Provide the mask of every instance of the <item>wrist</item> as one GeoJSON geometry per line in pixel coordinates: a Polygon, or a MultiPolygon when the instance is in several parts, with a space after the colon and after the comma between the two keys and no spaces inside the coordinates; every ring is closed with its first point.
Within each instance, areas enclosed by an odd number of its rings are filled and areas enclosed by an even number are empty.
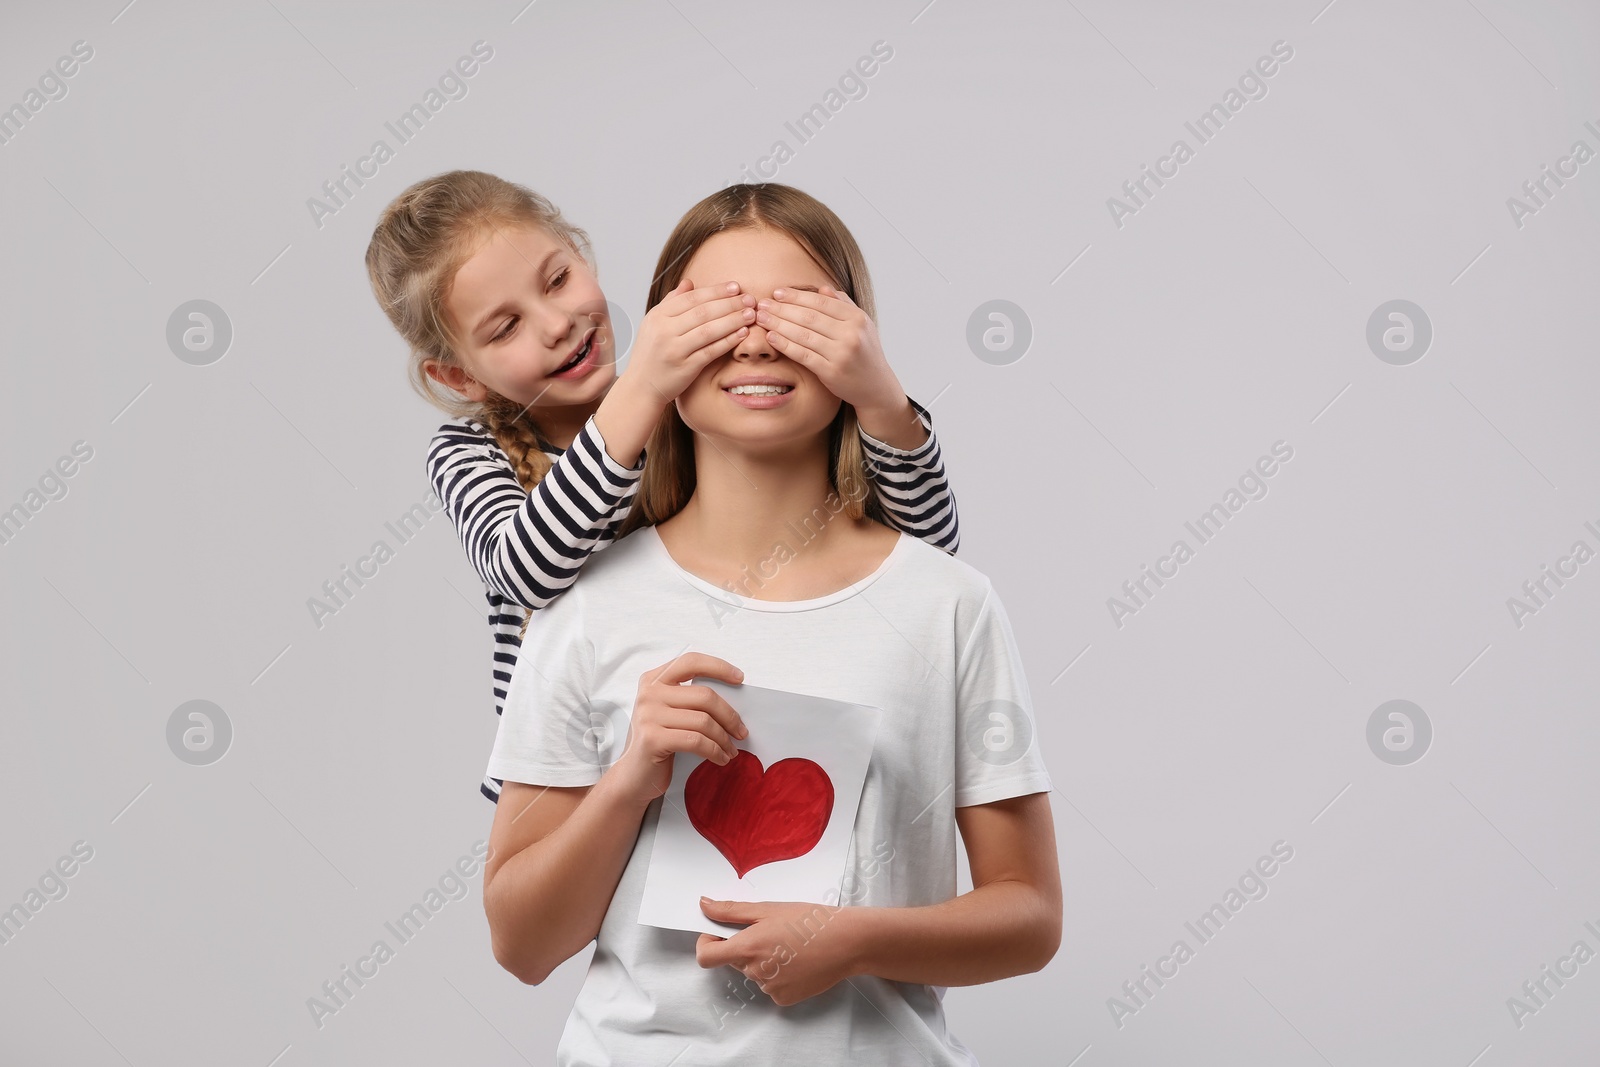
{"type": "Polygon", "coordinates": [[[915,449],[928,440],[928,432],[919,414],[905,394],[901,393],[896,400],[872,406],[856,408],[857,422],[862,432],[895,448],[908,451],[915,449]]]}
{"type": "Polygon", "coordinates": [[[831,920],[838,924],[842,949],[842,963],[846,977],[872,974],[872,962],[877,957],[877,932],[876,915],[881,909],[862,906],[844,906],[831,920]]]}
{"type": "Polygon", "coordinates": [[[621,404],[636,410],[642,410],[648,407],[659,409],[664,407],[666,401],[661,396],[641,374],[624,372],[612,384],[601,403],[614,398],[621,404]]]}
{"type": "Polygon", "coordinates": [[[909,397],[895,385],[878,391],[873,395],[853,404],[859,417],[864,414],[880,417],[897,413],[903,408],[909,408],[910,402],[909,397]]]}
{"type": "Polygon", "coordinates": [[[642,389],[625,375],[614,383],[601,402],[593,417],[609,456],[623,467],[631,468],[637,464],[639,457],[665,406],[658,395],[646,388],[642,389]]]}
{"type": "Polygon", "coordinates": [[[603,804],[614,807],[632,817],[641,818],[651,802],[657,797],[653,794],[645,796],[646,792],[628,773],[620,758],[606,769],[591,790],[591,795],[596,797],[603,804]]]}

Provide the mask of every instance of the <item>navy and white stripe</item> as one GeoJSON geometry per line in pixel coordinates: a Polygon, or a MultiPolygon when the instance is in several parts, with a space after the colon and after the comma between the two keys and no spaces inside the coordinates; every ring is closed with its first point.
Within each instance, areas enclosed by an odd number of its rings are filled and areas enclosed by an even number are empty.
{"type": "MultiPolygon", "coordinates": [[[[603,439],[591,416],[565,451],[545,450],[553,466],[531,491],[523,489],[508,458],[484,423],[470,417],[443,424],[430,443],[426,464],[429,479],[457,531],[473,567],[484,583],[493,642],[493,687],[496,715],[500,715],[521,644],[519,634],[526,610],[541,610],[574,582],[590,554],[609,546],[629,512],[644,465],[643,454],[633,468],[625,468],[606,452],[603,439]]],[[[930,413],[912,399],[929,438],[915,450],[900,450],[860,431],[859,435],[887,514],[898,528],[953,554],[960,544],[956,503],[947,481],[930,413]]],[[[486,776],[479,789],[491,801],[498,801],[501,781],[486,776]]]]}
{"type": "Polygon", "coordinates": [[[917,402],[908,397],[928,433],[928,439],[916,449],[908,451],[894,448],[858,429],[858,435],[868,458],[868,470],[877,484],[880,499],[896,527],[952,554],[959,548],[959,526],[955,500],[946,478],[938,441],[933,432],[931,414],[917,402]]]}

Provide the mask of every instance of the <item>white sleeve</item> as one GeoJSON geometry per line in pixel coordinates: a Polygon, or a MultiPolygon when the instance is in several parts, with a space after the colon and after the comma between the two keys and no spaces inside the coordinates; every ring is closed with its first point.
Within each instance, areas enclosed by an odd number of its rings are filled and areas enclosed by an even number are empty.
{"type": "Polygon", "coordinates": [[[594,648],[585,629],[582,590],[575,586],[531,618],[508,688],[486,774],[505,781],[554,786],[587,786],[598,781],[610,756],[606,750],[616,729],[626,733],[627,723],[624,717],[597,713],[591,699],[594,668],[594,648]]]}
{"type": "Polygon", "coordinates": [[[1024,668],[1004,609],[991,584],[957,662],[955,783],[954,807],[966,807],[1052,789],[1042,753],[1024,668]]]}

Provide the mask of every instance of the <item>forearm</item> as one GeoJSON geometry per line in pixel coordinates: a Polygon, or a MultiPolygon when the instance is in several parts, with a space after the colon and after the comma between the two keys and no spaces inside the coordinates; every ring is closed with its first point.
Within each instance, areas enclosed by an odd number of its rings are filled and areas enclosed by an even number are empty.
{"type": "Polygon", "coordinates": [[[496,959],[509,971],[528,984],[539,982],[595,938],[634,846],[646,806],[617,788],[615,777],[608,773],[595,784],[557,830],[503,862],[485,890],[484,903],[496,959]]]}
{"type": "Polygon", "coordinates": [[[880,406],[860,407],[856,409],[857,420],[862,430],[871,436],[893,447],[908,451],[916,449],[927,441],[929,434],[907,396],[902,393],[897,402],[880,406]]]}
{"type": "Polygon", "coordinates": [[[851,948],[852,974],[868,974],[895,981],[942,986],[959,986],[985,983],[1041,969],[1054,955],[1060,940],[1060,916],[1050,911],[1043,893],[1031,885],[1016,881],[995,881],[936,905],[909,907],[845,907],[838,915],[851,948]]]}
{"type": "MultiPolygon", "coordinates": [[[[867,462],[867,468],[877,487],[879,500],[891,525],[953,555],[958,550],[960,535],[956,501],[944,468],[940,447],[932,432],[931,415],[902,393],[900,399],[915,420],[922,440],[908,448],[880,439],[869,425],[859,422],[861,442],[867,462]]],[[[893,425],[904,418],[904,410],[898,416],[879,416],[893,425]]]]}
{"type": "Polygon", "coordinates": [[[669,399],[661,396],[645,384],[637,382],[625,373],[610,388],[593,417],[596,425],[605,441],[605,451],[622,466],[631,467],[636,464],[669,399]]]}
{"type": "Polygon", "coordinates": [[[522,607],[541,610],[572,584],[588,557],[624,516],[640,472],[621,469],[602,455],[611,446],[586,427],[540,480],[526,489],[499,450],[485,451],[481,437],[466,434],[440,435],[429,455],[429,478],[479,576],[492,589],[522,607]]]}

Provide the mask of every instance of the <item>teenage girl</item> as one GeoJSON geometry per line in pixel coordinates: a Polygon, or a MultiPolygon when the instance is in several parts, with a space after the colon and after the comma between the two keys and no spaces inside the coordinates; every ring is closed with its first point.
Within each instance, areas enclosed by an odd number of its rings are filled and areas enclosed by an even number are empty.
{"type": "MultiPolygon", "coordinates": [[[[873,486],[868,501],[876,516],[952,554],[959,548],[958,516],[928,411],[907,396],[884,358],[873,319],[835,293],[790,290],[758,310],[755,299],[724,279],[696,287],[682,270],[641,322],[627,370],[619,379],[607,301],[595,278],[587,236],[537,193],[484,172],[457,170],[416,182],[383,209],[365,255],[374,296],[411,349],[409,380],[423,398],[456,417],[440,426],[427,451],[427,473],[484,585],[492,634],[494,708],[499,715],[528,620],[574,582],[592,553],[608,546],[628,514],[644,465],[645,440],[665,407],[706,367],[753,333],[808,364],[827,388],[850,404],[848,438],[859,441],[873,486]]],[[[500,781],[486,776],[480,791],[497,801],[500,781]]]]}
{"type": "MultiPolygon", "coordinates": [[[[1000,599],[981,572],[872,518],[865,507],[865,458],[848,429],[851,408],[816,373],[821,363],[758,325],[702,368],[655,425],[634,507],[615,544],[528,631],[528,651],[514,672],[487,772],[503,779],[484,875],[484,898],[496,959],[523,982],[538,983],[592,940],[597,947],[557,1049],[557,1064],[776,1064],[973,1065],[973,1054],[945,1028],[943,991],[1042,969],[1059,947],[1062,907],[1046,768],[1036,741],[1025,673],[1000,599]],[[765,686],[881,708],[842,883],[844,901],[705,901],[706,916],[745,928],[724,938],[645,925],[636,920],[664,797],[678,752],[726,766],[751,731],[732,704],[695,677],[765,686]],[[585,751],[589,714],[598,706],[628,708],[624,743],[585,751]],[[795,548],[751,596],[729,591],[745,564],[777,543],[795,548]],[[797,547],[792,518],[826,509],[835,514],[797,547]],[[974,890],[957,896],[957,829],[970,862],[974,890]],[[773,397],[743,395],[734,387],[754,377],[780,386],[773,397]]],[[[833,212],[786,185],[729,186],[689,211],[663,249],[648,305],[658,307],[684,276],[734,278],[763,311],[792,290],[874,314],[870,284],[857,244],[833,212]]]]}

